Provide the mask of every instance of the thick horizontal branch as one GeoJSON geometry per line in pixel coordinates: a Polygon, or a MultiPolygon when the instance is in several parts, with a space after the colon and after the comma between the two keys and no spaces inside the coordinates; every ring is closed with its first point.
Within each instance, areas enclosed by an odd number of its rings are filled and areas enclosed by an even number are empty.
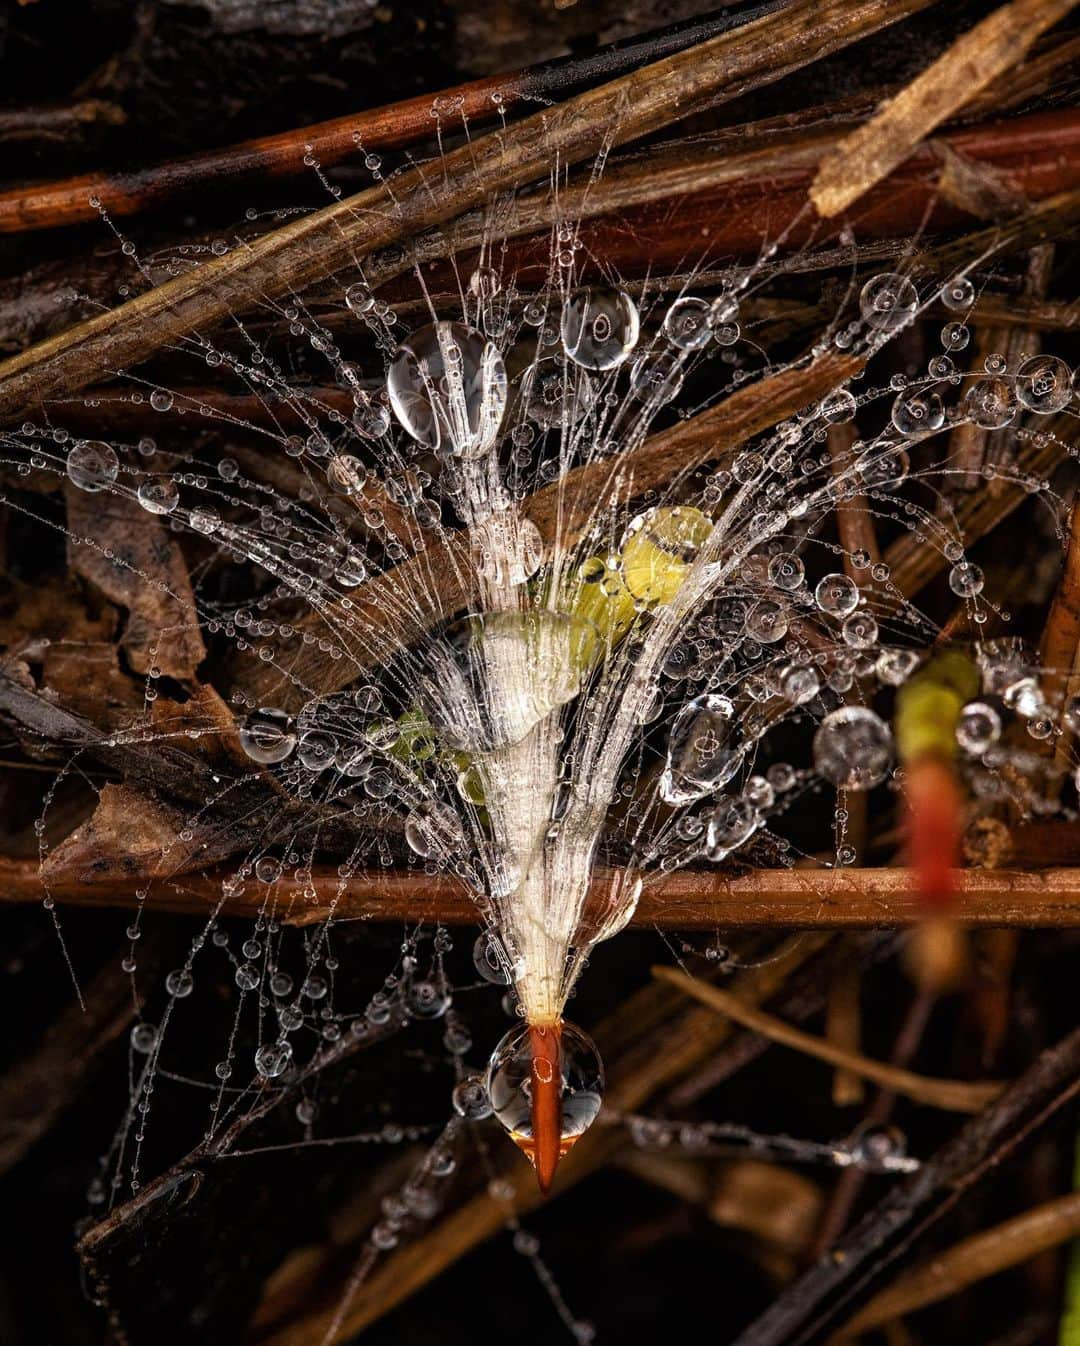
{"type": "MultiPolygon", "coordinates": [[[[632,921],[635,926],[685,930],[733,927],[864,928],[909,926],[919,920],[923,911],[908,870],[898,868],[755,870],[736,878],[708,871],[682,871],[647,882],[632,921]]],[[[222,914],[238,916],[264,914],[270,898],[281,922],[301,926],[326,920],[435,920],[448,924],[476,924],[480,912],[463,884],[451,876],[398,871],[361,873],[345,880],[329,867],[302,881],[283,876],[271,889],[251,879],[242,892],[230,894],[222,914]]],[[[1003,870],[968,870],[957,872],[957,920],[968,926],[1080,927],[1080,868],[1027,872],[1003,870]]],[[[211,869],[168,879],[110,877],[106,882],[69,872],[49,875],[48,894],[57,902],[83,906],[124,907],[140,905],[136,888],[148,890],[143,905],[150,910],[203,915],[222,899],[222,881],[235,878],[235,869],[211,869]]],[[[0,859],[0,902],[23,903],[41,899],[46,894],[36,861],[0,859]]],[[[597,897],[610,897],[611,876],[599,870],[594,881],[597,897]]]]}

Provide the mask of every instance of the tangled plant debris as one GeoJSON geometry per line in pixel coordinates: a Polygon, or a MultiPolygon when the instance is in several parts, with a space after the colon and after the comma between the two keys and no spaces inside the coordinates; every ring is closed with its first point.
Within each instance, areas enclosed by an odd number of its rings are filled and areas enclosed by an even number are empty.
{"type": "MultiPolygon", "coordinates": [[[[986,1047],[978,1063],[910,1069],[933,1005],[967,988],[987,953],[962,924],[1074,924],[1076,879],[1060,878],[1016,920],[1025,880],[958,869],[1072,864],[1077,813],[1076,548],[1071,512],[1075,450],[1074,306],[1054,298],[1076,269],[1068,244],[1080,201],[1080,120],[1069,102],[1068,32],[1037,41],[1071,6],[1016,3],[972,26],[876,118],[871,88],[716,125],[717,110],[767,87],[806,89],[804,70],[928,8],[926,2],[795,0],[722,14],[610,54],[612,78],[516,120],[502,83],[486,94],[491,130],[474,137],[464,92],[430,100],[430,140],[393,159],[355,131],[347,188],[307,141],[302,162],[320,206],[249,208],[242,224],[145,246],[124,223],[140,196],[99,173],[84,197],[119,258],[64,301],[75,319],[0,364],[0,442],[10,543],[0,703],[19,761],[45,780],[3,869],[13,899],[38,898],[85,1013],[63,1019],[58,1041],[127,1041],[125,1101],[88,1188],[78,1250],[92,1296],[126,1340],[149,1340],[161,1319],[138,1295],[143,1230],[160,1230],[165,1257],[206,1236],[240,1166],[302,1155],[317,1186],[348,1170],[347,1152],[390,1146],[398,1155],[350,1194],[324,1250],[295,1246],[266,1190],[248,1211],[260,1289],[185,1303],[185,1321],[265,1343],[345,1341],[488,1234],[505,1225],[574,1339],[592,1340],[520,1215],[611,1160],[693,1202],[691,1174],[719,1156],[745,1173],[841,1170],[829,1208],[810,1182],[808,1227],[790,1247],[789,1281],[816,1237],[840,1232],[867,1175],[896,1185],[848,1236],[850,1256],[793,1282],[743,1340],[808,1341],[930,1221],[1075,1090],[1075,1042],[1001,1066],[1002,1008],[979,1007],[986,1047]],[[857,1101],[865,1078],[883,1090],[861,1121],[702,1115],[697,1102],[762,1051],[767,1038],[834,1065],[857,1101]],[[899,950],[914,1001],[889,1065],[859,1050],[859,976],[894,959],[901,941],[875,932],[837,942],[812,927],[915,925],[899,950]],[[594,1027],[571,1008],[629,926],[661,925],[677,963],[594,1027]],[[925,1165],[891,1121],[898,1093],[926,1108],[981,1115],[925,1165]],[[66,905],[130,906],[122,948],[88,984],[79,914],[66,905]],[[934,113],[926,88],[973,50],[984,59],[970,93],[934,113]],[[982,541],[1015,514],[1029,534],[1021,568],[982,541]],[[488,1119],[501,1125],[536,1170],[530,1188],[488,1119]],[[1004,41],[1031,8],[1027,67],[1004,41]],[[804,895],[795,918],[767,905],[786,883],[804,895]],[[831,1009],[825,1042],[790,1025],[822,1010],[831,1009]],[[737,938],[723,936],[725,901],[743,904],[737,938]],[[897,1248],[870,1265],[884,1221],[897,1248]],[[361,920],[397,914],[390,937],[361,920]],[[166,912],[198,917],[181,938],[166,912]],[[855,974],[855,1002],[830,989],[855,974]]],[[[60,1061],[48,1044],[6,1093],[33,1101],[5,1145],[14,1164],[73,1099],[77,1078],[46,1104],[40,1082],[60,1061]]],[[[780,1238],[744,1193],[736,1227],[780,1238]]],[[[218,15],[226,31],[257,20],[238,5],[218,15]]],[[[597,79],[597,70],[561,69],[568,88],[597,79]]],[[[75,200],[70,182],[41,198],[75,200]]]]}

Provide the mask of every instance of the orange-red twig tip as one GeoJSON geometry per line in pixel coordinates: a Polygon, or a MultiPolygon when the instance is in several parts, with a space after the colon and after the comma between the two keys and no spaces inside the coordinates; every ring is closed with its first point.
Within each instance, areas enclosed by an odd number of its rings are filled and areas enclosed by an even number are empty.
{"type": "Polygon", "coordinates": [[[954,894],[954,871],[959,865],[961,801],[959,786],[952,765],[941,758],[929,755],[909,764],[906,775],[909,862],[914,872],[920,898],[928,911],[939,912],[948,907],[954,894]]]}
{"type": "Polygon", "coordinates": [[[552,1184],[562,1152],[562,1074],[560,1060],[560,1045],[561,1029],[557,1023],[529,1027],[532,1058],[532,1090],[531,1111],[533,1147],[531,1157],[534,1164],[540,1191],[546,1195],[552,1184]]]}

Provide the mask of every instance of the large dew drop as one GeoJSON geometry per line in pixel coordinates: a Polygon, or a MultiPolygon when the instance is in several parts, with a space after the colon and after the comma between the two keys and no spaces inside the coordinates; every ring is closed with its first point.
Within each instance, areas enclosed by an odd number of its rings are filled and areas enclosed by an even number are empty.
{"type": "Polygon", "coordinates": [[[288,758],[296,746],[297,738],[294,720],[283,711],[273,708],[259,708],[249,715],[239,733],[240,742],[246,754],[254,761],[264,765],[278,764],[288,758]]]}
{"type": "Polygon", "coordinates": [[[850,706],[838,709],[825,716],[815,735],[813,746],[814,765],[819,774],[838,788],[860,791],[869,790],[886,779],[893,757],[893,740],[889,727],[876,713],[866,707],[850,706]]]}
{"type": "Polygon", "coordinates": [[[639,336],[639,314],[634,302],[623,291],[588,289],[567,299],[562,312],[561,333],[564,348],[569,358],[581,367],[594,371],[606,371],[621,365],[633,350],[639,336]]]}
{"type": "Polygon", "coordinates": [[[171,477],[156,477],[144,481],[138,488],[137,497],[141,506],[150,513],[156,515],[164,515],[172,513],[179,503],[179,488],[171,477]]]}
{"type": "Polygon", "coordinates": [[[725,785],[737,772],[742,757],[733,744],[734,705],[723,695],[708,694],[696,698],[685,705],[676,717],[670,733],[666,765],[661,778],[660,793],[665,802],[676,806],[691,802],[725,785]]]}
{"type": "Polygon", "coordinates": [[[1019,401],[1026,409],[1041,414],[1050,414],[1063,410],[1069,403],[1072,393],[1070,368],[1059,358],[1048,355],[1039,355],[1027,359],[1019,366],[1016,376],[1016,391],[1019,401]]]}
{"type": "Polygon", "coordinates": [[[486,1080],[488,1096],[496,1118],[531,1162],[536,1163],[536,1141],[534,1133],[534,1100],[539,1090],[550,1085],[557,1072],[559,1115],[559,1158],[564,1156],[598,1116],[603,1097],[604,1075],[601,1059],[593,1041],[572,1023],[538,1028],[525,1026],[513,1027],[498,1044],[490,1059],[486,1080]],[[537,1051],[535,1038],[546,1035],[551,1051],[537,1051]]]}
{"type": "Polygon", "coordinates": [[[117,480],[119,472],[119,462],[116,454],[110,445],[99,441],[79,441],[69,451],[66,464],[68,477],[75,486],[89,493],[95,493],[105,489],[117,480]]]}
{"type": "Polygon", "coordinates": [[[913,321],[918,311],[918,294],[912,282],[905,277],[895,273],[882,273],[867,281],[860,294],[860,309],[866,325],[874,333],[881,336],[890,336],[913,321]]]}
{"type": "Polygon", "coordinates": [[[393,411],[406,431],[421,444],[448,457],[471,458],[482,456],[494,444],[508,398],[504,361],[495,346],[482,335],[460,323],[442,321],[420,328],[398,348],[388,372],[387,387],[393,411]]]}

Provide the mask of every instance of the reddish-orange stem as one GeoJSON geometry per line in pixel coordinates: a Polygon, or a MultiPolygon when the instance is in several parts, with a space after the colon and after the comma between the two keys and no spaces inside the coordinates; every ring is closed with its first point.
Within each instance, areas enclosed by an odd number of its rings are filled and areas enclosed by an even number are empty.
{"type": "Polygon", "coordinates": [[[951,764],[938,757],[926,756],[907,766],[906,788],[908,817],[909,861],[915,873],[921,899],[928,909],[939,912],[950,905],[955,892],[954,871],[959,863],[961,798],[955,772],[951,764]]]}
{"type": "Polygon", "coordinates": [[[530,1026],[529,1032],[532,1057],[532,1157],[540,1190],[544,1195],[550,1190],[562,1153],[562,1075],[560,1057],[561,1024],[530,1026]]]}

